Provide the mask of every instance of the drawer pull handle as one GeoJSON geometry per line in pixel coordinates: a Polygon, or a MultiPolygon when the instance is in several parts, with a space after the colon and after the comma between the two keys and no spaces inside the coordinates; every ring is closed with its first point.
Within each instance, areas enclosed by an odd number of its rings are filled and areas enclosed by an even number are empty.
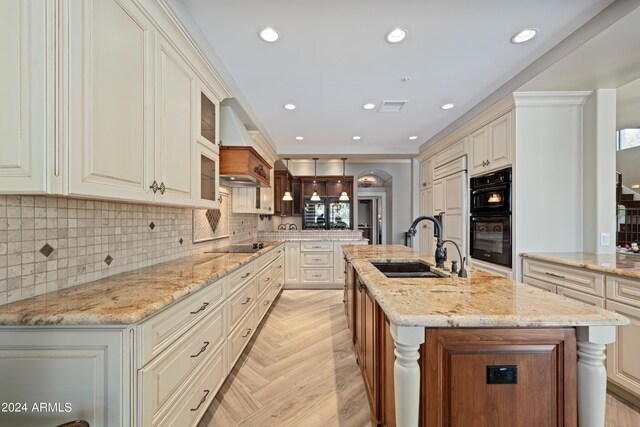
{"type": "Polygon", "coordinates": [[[322,261],[322,259],[318,258],[313,258],[313,261],[322,261]]]}
{"type": "Polygon", "coordinates": [[[271,301],[267,300],[264,305],[265,306],[267,306],[271,303],[269,302],[271,301]]]}
{"type": "Polygon", "coordinates": [[[241,277],[241,279],[243,279],[247,277],[252,273],[248,272],[246,274],[241,277]]]}
{"type": "Polygon", "coordinates": [[[240,304],[242,305],[246,305],[251,299],[251,297],[247,297],[245,301],[242,303],[240,304]]]}
{"type": "Polygon", "coordinates": [[[346,299],[343,299],[342,301],[345,305],[347,301],[346,300],[346,299]]]}
{"type": "Polygon", "coordinates": [[[282,268],[282,265],[278,265],[277,268],[280,269],[282,268]]]}
{"type": "Polygon", "coordinates": [[[210,303],[206,302],[196,311],[193,311],[189,313],[191,314],[196,314],[204,310],[209,304],[210,303]]]}
{"type": "Polygon", "coordinates": [[[264,279],[264,282],[268,282],[272,279],[269,277],[268,277],[264,279]]]}
{"type": "Polygon", "coordinates": [[[251,333],[252,329],[253,328],[248,328],[246,333],[244,333],[246,334],[242,336],[242,338],[246,338],[251,333]]]}
{"type": "Polygon", "coordinates": [[[550,276],[558,278],[565,279],[565,276],[552,273],[548,272],[545,272],[545,274],[550,276]]]}
{"type": "Polygon", "coordinates": [[[190,410],[193,411],[197,411],[204,402],[205,402],[208,395],[210,391],[211,390],[204,390],[204,395],[201,399],[197,407],[190,410]]]}
{"type": "Polygon", "coordinates": [[[313,246],[314,249],[318,249],[322,248],[322,246],[313,246]]]}
{"type": "Polygon", "coordinates": [[[201,347],[200,351],[196,354],[190,356],[193,358],[197,357],[204,352],[210,343],[205,341],[204,344],[205,345],[201,347]]]}

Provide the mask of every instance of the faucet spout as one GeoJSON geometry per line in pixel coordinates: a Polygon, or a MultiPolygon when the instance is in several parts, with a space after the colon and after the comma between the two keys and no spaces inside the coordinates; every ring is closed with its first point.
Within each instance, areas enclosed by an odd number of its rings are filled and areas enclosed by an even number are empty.
{"type": "Polygon", "coordinates": [[[435,253],[436,267],[440,268],[444,268],[444,262],[447,258],[446,249],[443,248],[442,231],[442,226],[440,221],[436,218],[432,216],[420,216],[415,219],[407,232],[410,236],[415,236],[417,231],[417,226],[421,221],[426,220],[432,221],[434,224],[435,233],[437,240],[435,253]]]}

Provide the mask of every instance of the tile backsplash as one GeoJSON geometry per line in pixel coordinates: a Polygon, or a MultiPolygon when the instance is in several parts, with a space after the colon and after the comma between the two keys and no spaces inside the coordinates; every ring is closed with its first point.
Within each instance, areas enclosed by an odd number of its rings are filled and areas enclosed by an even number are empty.
{"type": "Polygon", "coordinates": [[[76,199],[46,196],[10,196],[0,195],[0,304],[11,302],[103,278],[115,274],[140,268],[185,256],[218,246],[222,246],[257,237],[258,230],[264,228],[257,214],[230,214],[229,227],[229,237],[208,242],[194,244],[192,240],[193,228],[193,209],[128,203],[76,199]]]}

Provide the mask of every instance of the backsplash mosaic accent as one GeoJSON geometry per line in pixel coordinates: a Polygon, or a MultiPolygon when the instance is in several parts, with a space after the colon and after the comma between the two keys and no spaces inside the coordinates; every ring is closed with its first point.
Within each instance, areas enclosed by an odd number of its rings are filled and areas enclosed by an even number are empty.
{"type": "Polygon", "coordinates": [[[258,231],[261,227],[258,215],[248,214],[232,214],[229,219],[229,237],[200,244],[193,244],[194,217],[191,209],[129,203],[112,202],[44,196],[10,196],[0,195],[0,304],[11,302],[103,278],[109,276],[190,255],[205,250],[230,244],[249,239],[256,239],[258,231]]]}

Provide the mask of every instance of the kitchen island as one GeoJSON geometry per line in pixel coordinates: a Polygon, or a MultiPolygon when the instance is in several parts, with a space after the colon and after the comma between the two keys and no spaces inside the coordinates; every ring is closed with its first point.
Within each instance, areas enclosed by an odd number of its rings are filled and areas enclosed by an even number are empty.
{"type": "Polygon", "coordinates": [[[370,262],[401,261],[422,261],[434,266],[434,258],[397,245],[378,246],[345,246],[343,250],[347,264],[346,287],[346,311],[354,336],[354,345],[369,396],[373,423],[402,426],[433,425],[469,425],[471,417],[482,425],[577,425],[579,418],[581,426],[603,426],[606,390],[605,345],[615,341],[615,327],[629,323],[623,316],[483,272],[471,270],[465,279],[434,268],[434,272],[449,277],[389,279],[370,262]]]}

